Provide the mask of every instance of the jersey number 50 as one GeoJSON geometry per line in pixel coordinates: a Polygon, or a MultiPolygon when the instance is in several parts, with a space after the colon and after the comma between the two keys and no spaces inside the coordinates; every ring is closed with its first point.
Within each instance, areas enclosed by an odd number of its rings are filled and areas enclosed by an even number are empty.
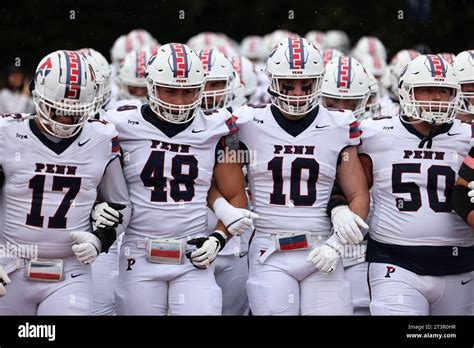
{"type": "MultiPolygon", "coordinates": [[[[435,212],[452,212],[451,196],[455,180],[455,173],[449,166],[431,165],[427,171],[427,184],[426,184],[430,208],[435,212]],[[439,177],[444,177],[445,187],[444,191],[445,201],[441,202],[438,196],[438,183],[439,177]]],[[[396,203],[399,211],[418,211],[422,205],[422,200],[420,188],[415,182],[402,182],[402,173],[421,173],[421,164],[417,163],[405,163],[403,164],[393,164],[392,177],[392,191],[394,194],[405,193],[409,193],[411,197],[410,201],[402,198],[397,198],[396,203]]]]}

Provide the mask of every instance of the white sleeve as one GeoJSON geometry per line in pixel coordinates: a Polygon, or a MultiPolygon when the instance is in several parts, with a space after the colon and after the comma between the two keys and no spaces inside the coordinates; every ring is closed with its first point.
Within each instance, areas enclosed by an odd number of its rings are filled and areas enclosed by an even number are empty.
{"type": "Polygon", "coordinates": [[[98,192],[101,199],[106,202],[126,205],[126,208],[120,211],[123,215],[123,223],[117,228],[117,235],[121,234],[127,226],[130,220],[131,214],[131,204],[127,187],[119,157],[118,156],[110,162],[107,167],[98,188],[98,192]]]}

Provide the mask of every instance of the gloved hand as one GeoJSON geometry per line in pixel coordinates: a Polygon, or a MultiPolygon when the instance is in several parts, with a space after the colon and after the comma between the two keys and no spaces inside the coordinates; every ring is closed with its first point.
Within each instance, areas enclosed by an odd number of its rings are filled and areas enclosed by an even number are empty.
{"type": "Polygon", "coordinates": [[[468,193],[468,195],[470,198],[471,203],[474,203],[474,181],[470,181],[472,182],[469,182],[468,187],[470,190],[468,193]]]}
{"type": "Polygon", "coordinates": [[[127,207],[122,204],[114,203],[110,203],[105,202],[94,205],[91,216],[93,223],[97,228],[116,227],[123,222],[123,214],[118,211],[127,207]]]}
{"type": "Polygon", "coordinates": [[[310,252],[307,258],[306,262],[310,262],[314,264],[316,268],[325,273],[332,273],[336,268],[340,258],[341,257],[340,246],[337,241],[337,237],[333,234],[322,246],[317,247],[310,252]]]}
{"type": "Polygon", "coordinates": [[[102,249],[102,244],[100,240],[93,234],[89,232],[71,232],[70,234],[74,242],[72,249],[77,258],[82,264],[87,265],[95,261],[97,257],[102,249]]]}
{"type": "Polygon", "coordinates": [[[223,222],[227,229],[230,234],[239,236],[249,229],[252,225],[252,219],[255,219],[259,217],[258,215],[246,209],[236,208],[230,204],[223,198],[219,198],[215,200],[213,205],[213,209],[218,219],[223,222]]]}
{"type": "Polygon", "coordinates": [[[11,281],[6,272],[3,268],[4,267],[0,266],[0,297],[4,296],[6,294],[6,290],[5,286],[10,283],[11,283],[11,281]]]}
{"type": "Polygon", "coordinates": [[[331,220],[333,227],[334,232],[341,242],[343,244],[356,244],[360,243],[363,239],[363,234],[361,229],[368,229],[369,227],[364,221],[364,220],[350,210],[348,206],[344,205],[340,205],[332,209],[331,214],[331,220]]]}
{"type": "Polygon", "coordinates": [[[215,259],[220,251],[224,248],[225,244],[226,237],[223,231],[215,231],[208,237],[202,237],[193,239],[188,241],[187,244],[191,245],[195,245],[198,249],[192,252],[188,252],[186,256],[195,267],[200,269],[204,269],[210,266],[210,265],[215,259]]]}

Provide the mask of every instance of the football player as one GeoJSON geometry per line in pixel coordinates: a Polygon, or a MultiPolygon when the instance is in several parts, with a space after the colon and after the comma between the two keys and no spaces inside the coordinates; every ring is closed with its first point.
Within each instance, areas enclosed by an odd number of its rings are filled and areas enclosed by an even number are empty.
{"type": "Polygon", "coordinates": [[[453,208],[468,225],[474,228],[474,152],[474,148],[472,147],[464,160],[459,171],[459,177],[453,190],[453,195],[452,199],[453,203],[453,208]]]}
{"type": "MultiPolygon", "coordinates": [[[[322,105],[327,108],[331,108],[349,110],[359,119],[366,114],[366,105],[371,92],[370,89],[370,79],[367,72],[357,60],[353,58],[345,56],[340,56],[327,63],[321,89],[322,91],[322,105]]],[[[364,241],[355,246],[345,247],[343,255],[343,261],[345,277],[351,283],[352,304],[355,315],[369,315],[369,293],[366,279],[367,269],[367,264],[365,261],[365,256],[366,242],[364,241]]],[[[347,209],[346,205],[342,205],[333,209],[334,211],[347,209]]],[[[367,232],[368,226],[363,226],[367,229],[363,232],[367,232]]]]}
{"type": "MultiPolygon", "coordinates": [[[[232,228],[250,220],[250,212],[243,209],[237,219],[218,224],[212,234],[206,235],[207,219],[206,209],[208,192],[213,178],[216,186],[228,202],[236,208],[245,208],[246,202],[241,164],[216,161],[217,150],[238,145],[237,129],[232,116],[225,108],[204,114],[200,109],[205,81],[202,63],[197,55],[184,44],[172,43],[160,47],[157,54],[149,60],[146,70],[146,79],[149,102],[141,106],[125,105],[107,113],[105,119],[116,125],[124,153],[124,171],[131,198],[133,212],[121,244],[119,267],[119,285],[117,291],[118,314],[191,315],[189,314],[220,315],[222,310],[222,293],[216,282],[212,263],[223,248],[232,228]],[[225,226],[230,228],[228,233],[225,226]]],[[[239,213],[241,209],[229,208],[224,210],[239,213]]],[[[215,201],[210,199],[209,203],[212,207],[215,201]]]]}
{"type": "Polygon", "coordinates": [[[470,122],[473,120],[474,110],[474,50],[470,50],[468,51],[464,51],[458,54],[453,65],[460,84],[461,92],[461,99],[459,111],[457,117],[460,120],[464,122],[470,122]]]}
{"type": "Polygon", "coordinates": [[[359,143],[359,132],[357,122],[352,112],[329,110],[319,104],[324,67],[322,57],[316,47],[303,38],[294,36],[280,42],[271,53],[267,62],[267,71],[270,81],[271,105],[260,107],[245,106],[235,111],[242,146],[256,155],[250,163],[248,175],[251,191],[259,217],[249,249],[249,276],[247,287],[252,313],[258,315],[352,314],[350,287],[345,279],[340,257],[341,243],[359,243],[362,239],[362,234],[357,225],[352,229],[340,220],[352,221],[367,217],[369,197],[362,168],[358,160],[355,146],[359,143]],[[326,209],[333,184],[336,179],[343,191],[350,196],[350,209],[339,211],[335,220],[345,226],[338,230],[339,237],[335,234],[330,237],[330,220],[326,214],[326,209]]]}
{"type": "Polygon", "coordinates": [[[474,299],[474,287],[471,281],[473,276],[474,234],[452,210],[451,196],[460,162],[469,151],[470,127],[455,119],[460,93],[458,82],[451,65],[437,55],[421,55],[410,62],[400,76],[399,91],[401,110],[401,117],[383,117],[364,121],[361,126],[362,142],[359,151],[372,193],[374,208],[367,249],[368,272],[371,295],[370,311],[375,315],[401,315],[472,314],[474,299]]]}
{"type": "Polygon", "coordinates": [[[0,204],[0,219],[1,225],[0,242],[4,245],[36,247],[32,253],[14,255],[0,259],[0,274],[3,283],[11,283],[0,287],[0,314],[13,315],[40,315],[91,314],[92,304],[92,282],[90,265],[102,250],[106,252],[116,238],[115,231],[107,226],[116,226],[122,219],[127,221],[130,213],[128,193],[120,163],[117,133],[114,126],[101,121],[89,120],[94,114],[97,104],[94,71],[81,54],[76,51],[56,51],[46,56],[39,64],[35,74],[33,96],[37,115],[14,114],[3,115],[0,121],[0,162],[3,180],[0,204]],[[124,212],[122,218],[114,206],[104,203],[95,205],[97,194],[104,200],[123,204],[124,212]],[[90,216],[91,212],[95,228],[91,228],[90,216]]]}

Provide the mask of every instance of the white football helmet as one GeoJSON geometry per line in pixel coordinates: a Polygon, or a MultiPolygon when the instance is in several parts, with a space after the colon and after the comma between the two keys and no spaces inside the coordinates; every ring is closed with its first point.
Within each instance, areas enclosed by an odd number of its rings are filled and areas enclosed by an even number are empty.
{"type": "Polygon", "coordinates": [[[327,48],[322,51],[323,62],[324,66],[326,66],[328,62],[335,58],[340,57],[338,56],[343,56],[343,54],[340,50],[333,48],[327,48]]]}
{"type": "Polygon", "coordinates": [[[233,97],[233,91],[235,75],[231,61],[228,59],[220,52],[215,49],[204,49],[198,52],[199,57],[203,66],[205,81],[206,84],[213,81],[225,81],[224,88],[217,90],[204,90],[201,108],[205,110],[215,110],[221,108],[227,108],[231,104],[233,97]]]}
{"type": "Polygon", "coordinates": [[[252,35],[244,38],[241,43],[240,48],[240,54],[245,57],[251,60],[256,61],[261,61],[265,59],[265,51],[262,37],[254,35],[252,35]]]}
{"type": "Polygon", "coordinates": [[[460,100],[460,90],[458,80],[454,72],[453,66],[438,56],[429,54],[431,55],[420,55],[409,63],[401,73],[399,87],[400,104],[404,115],[423,121],[439,124],[451,122],[455,118],[460,100]],[[415,97],[415,87],[443,87],[451,89],[451,95],[449,101],[429,101],[417,100],[415,97]]]}
{"type": "Polygon", "coordinates": [[[364,36],[359,39],[352,51],[352,55],[358,60],[362,59],[363,56],[368,55],[377,56],[381,60],[387,61],[387,54],[386,49],[382,42],[376,37],[370,36],[364,36]]]}
{"type": "Polygon", "coordinates": [[[161,46],[156,55],[151,57],[146,70],[146,81],[148,92],[149,104],[152,110],[163,119],[169,122],[179,124],[185,123],[191,120],[195,117],[197,109],[201,105],[205,80],[203,67],[200,59],[197,54],[184,44],[176,43],[172,43],[161,46]],[[165,101],[159,96],[160,88],[191,89],[195,91],[193,101],[188,104],[172,104],[165,101]]]}
{"type": "Polygon", "coordinates": [[[258,76],[255,70],[254,64],[248,59],[242,56],[232,58],[232,64],[237,77],[234,83],[234,100],[232,105],[235,109],[252,101],[252,96],[256,93],[258,86],[258,76]]]}
{"type": "Polygon", "coordinates": [[[147,31],[143,29],[135,29],[128,33],[127,36],[133,41],[135,46],[142,47],[153,43],[157,43],[156,41],[151,34],[147,31]]]}
{"type": "Polygon", "coordinates": [[[364,119],[370,118],[377,117],[381,115],[381,95],[378,81],[373,75],[373,74],[366,70],[367,75],[368,73],[370,84],[370,94],[366,106],[364,114],[361,116],[360,121],[364,119]]]}
{"type": "Polygon", "coordinates": [[[263,44],[265,52],[265,56],[268,57],[268,56],[272,51],[280,42],[289,37],[292,36],[296,35],[286,30],[282,30],[278,29],[264,36],[263,40],[263,44]]]}
{"type": "Polygon", "coordinates": [[[308,113],[317,106],[321,92],[321,84],[324,71],[324,67],[321,54],[315,46],[311,44],[305,39],[298,36],[292,36],[280,42],[271,52],[267,61],[266,71],[270,81],[270,85],[268,91],[271,96],[271,102],[282,111],[290,115],[296,116],[303,115],[308,113]],[[279,81],[286,79],[301,79],[312,80],[311,90],[305,96],[290,96],[284,93],[280,88],[279,81]]]}
{"type": "Polygon", "coordinates": [[[392,59],[389,66],[391,86],[390,84],[390,91],[393,95],[394,99],[399,97],[398,92],[398,88],[400,75],[405,66],[412,61],[412,60],[420,55],[418,51],[410,49],[405,49],[398,52],[392,59]]]}
{"type": "Polygon", "coordinates": [[[121,66],[127,54],[134,50],[139,48],[129,35],[123,35],[117,38],[112,47],[110,52],[111,56],[112,63],[118,71],[121,66]]]}
{"type": "Polygon", "coordinates": [[[122,66],[119,71],[118,75],[119,95],[121,99],[137,99],[144,103],[148,100],[146,96],[140,97],[130,94],[129,87],[138,87],[145,88],[147,87],[145,79],[146,65],[152,55],[149,50],[139,50],[133,51],[127,55],[122,66]]]}
{"type": "Polygon", "coordinates": [[[367,54],[359,58],[359,60],[366,70],[370,71],[375,77],[379,80],[383,77],[386,72],[387,68],[387,66],[386,62],[375,55],[371,55],[367,54]]]}
{"type": "Polygon", "coordinates": [[[444,59],[446,61],[450,64],[454,64],[456,57],[456,55],[452,53],[445,52],[443,53],[438,53],[437,55],[444,59]]]}
{"type": "Polygon", "coordinates": [[[333,59],[344,55],[342,52],[335,48],[325,48],[323,51],[323,63],[325,67],[327,63],[328,63],[333,59]]]}
{"type": "Polygon", "coordinates": [[[459,82],[461,90],[461,98],[460,107],[459,111],[469,114],[474,115],[474,91],[470,92],[462,91],[463,85],[470,84],[474,84],[474,50],[470,50],[468,51],[463,51],[457,55],[453,66],[459,82]]]}
{"type": "Polygon", "coordinates": [[[104,56],[99,52],[91,48],[84,48],[79,50],[86,58],[93,68],[96,74],[97,92],[97,108],[100,109],[110,101],[111,95],[111,89],[112,73],[111,68],[108,62],[104,56]]]}
{"type": "Polygon", "coordinates": [[[370,94],[370,82],[369,77],[361,64],[356,59],[346,56],[340,56],[332,60],[327,64],[321,88],[322,94],[322,104],[326,107],[326,98],[357,100],[357,106],[352,111],[357,118],[363,114],[366,108],[366,104],[370,94]]]}
{"type": "Polygon", "coordinates": [[[347,53],[349,49],[350,45],[350,40],[348,36],[345,32],[338,30],[331,30],[327,31],[324,37],[323,43],[323,47],[326,48],[335,48],[343,52],[343,53],[347,53]]]}
{"type": "Polygon", "coordinates": [[[305,36],[305,37],[308,41],[309,42],[315,45],[320,51],[322,50],[325,33],[324,32],[312,30],[313,31],[309,31],[305,36]]]}
{"type": "Polygon", "coordinates": [[[94,71],[83,55],[76,51],[67,51],[63,50],[54,52],[43,58],[36,69],[32,94],[38,117],[43,126],[44,130],[55,137],[64,138],[72,137],[78,133],[89,118],[94,116],[96,109],[97,88],[94,71]],[[72,124],[63,124],[54,120],[55,116],[66,116],[72,118],[72,124]]]}

